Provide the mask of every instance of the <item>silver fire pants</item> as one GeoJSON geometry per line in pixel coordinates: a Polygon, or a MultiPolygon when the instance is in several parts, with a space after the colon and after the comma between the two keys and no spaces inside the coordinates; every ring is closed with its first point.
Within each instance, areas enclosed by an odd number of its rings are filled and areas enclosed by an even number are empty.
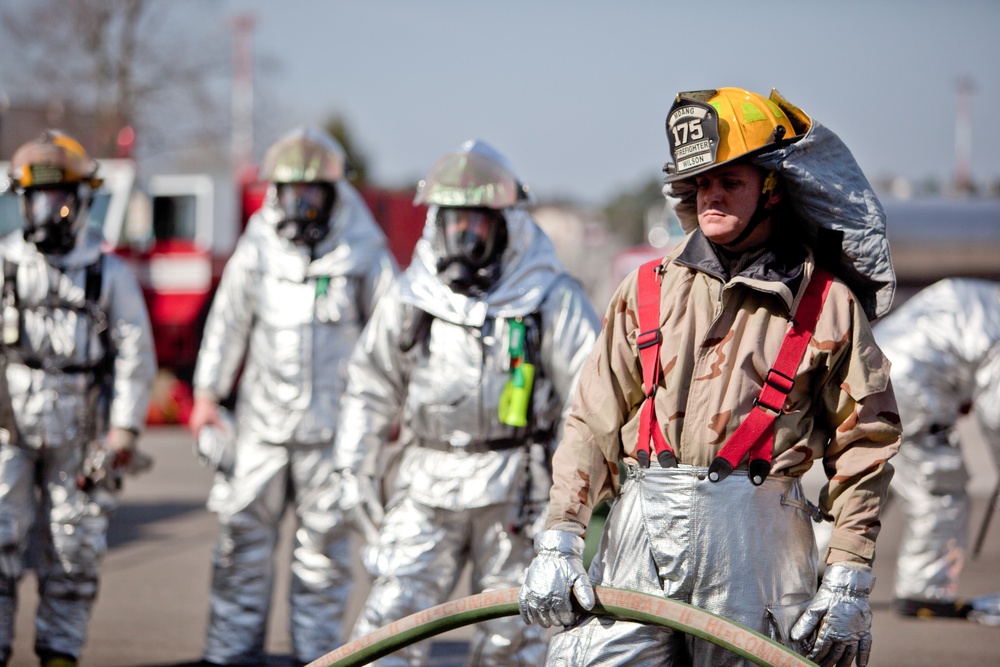
{"type": "MultiPolygon", "coordinates": [[[[373,587],[352,634],[357,638],[393,621],[447,601],[462,573],[467,562],[471,563],[472,593],[519,587],[534,554],[532,539],[521,533],[514,534],[510,529],[518,520],[518,503],[506,503],[459,510],[447,510],[428,506],[406,497],[390,509],[380,531],[380,540],[367,567],[374,579],[373,587]]],[[[470,648],[469,665],[504,667],[535,667],[542,663],[546,645],[544,629],[537,625],[527,626],[518,615],[486,621],[476,625],[470,648]]],[[[396,665],[414,667],[427,663],[430,642],[423,641],[405,648],[374,663],[383,666],[396,665]]]]}
{"type": "MultiPolygon", "coordinates": [[[[621,493],[610,511],[598,552],[589,572],[593,584],[628,589],[689,603],[726,617],[789,646],[790,629],[816,591],[816,548],[807,504],[798,479],[771,476],[758,488],[750,483],[745,471],[737,471],[719,483],[708,482],[706,468],[683,466],[676,468],[630,468],[621,493]]],[[[584,614],[575,625],[552,637],[547,665],[564,667],[638,665],[660,666],[735,667],[752,663],[707,641],[666,628],[584,614]]]]}
{"type": "Polygon", "coordinates": [[[211,616],[204,655],[205,660],[228,665],[263,665],[266,623],[270,606],[275,550],[282,516],[288,507],[294,511],[297,522],[292,549],[290,607],[292,644],[296,657],[304,663],[319,658],[343,643],[342,621],[353,587],[351,530],[338,508],[339,490],[332,482],[331,447],[296,447],[261,443],[250,434],[242,434],[238,442],[234,471],[228,480],[219,475],[210,497],[209,508],[218,513],[221,527],[215,552],[211,599],[211,616]]]}
{"type": "Polygon", "coordinates": [[[17,612],[17,585],[23,574],[26,556],[36,519],[45,527],[36,533],[40,539],[37,550],[38,562],[35,566],[38,582],[39,601],[36,616],[36,651],[47,650],[79,656],[86,639],[90,616],[98,591],[99,565],[107,550],[108,513],[113,510],[114,501],[102,506],[77,486],[77,475],[81,469],[83,447],[70,445],[52,448],[30,449],[5,444],[0,447],[0,657],[10,649],[17,612]]]}
{"type": "Polygon", "coordinates": [[[890,489],[899,496],[906,523],[898,552],[894,593],[896,598],[940,602],[954,602],[958,596],[958,586],[966,552],[971,508],[967,487],[969,478],[957,440],[951,443],[940,437],[907,439],[893,461],[895,472],[890,489]]]}

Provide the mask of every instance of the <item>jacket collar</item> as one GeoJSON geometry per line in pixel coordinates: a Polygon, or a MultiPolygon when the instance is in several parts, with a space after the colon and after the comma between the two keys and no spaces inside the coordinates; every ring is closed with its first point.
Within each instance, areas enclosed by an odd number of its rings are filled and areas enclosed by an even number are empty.
{"type": "Polygon", "coordinates": [[[778,295],[790,311],[802,283],[806,263],[811,261],[811,254],[807,248],[797,241],[779,232],[772,236],[767,249],[748,265],[732,277],[720,259],[716,249],[698,227],[688,235],[685,243],[674,258],[674,262],[700,272],[713,276],[725,284],[742,283],[754,289],[778,295]]]}

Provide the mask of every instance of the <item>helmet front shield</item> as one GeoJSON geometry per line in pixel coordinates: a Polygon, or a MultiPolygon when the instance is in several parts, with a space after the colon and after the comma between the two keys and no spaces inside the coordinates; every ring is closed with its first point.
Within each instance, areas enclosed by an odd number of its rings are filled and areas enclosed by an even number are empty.
{"type": "Polygon", "coordinates": [[[461,151],[445,155],[434,164],[425,179],[420,182],[414,204],[433,204],[449,207],[480,207],[494,209],[507,208],[525,199],[524,187],[507,167],[481,153],[461,151]]]}
{"type": "Polygon", "coordinates": [[[327,134],[314,128],[299,128],[281,138],[268,149],[264,159],[262,173],[263,178],[271,183],[337,182],[346,175],[346,153],[339,143],[327,134]]]}

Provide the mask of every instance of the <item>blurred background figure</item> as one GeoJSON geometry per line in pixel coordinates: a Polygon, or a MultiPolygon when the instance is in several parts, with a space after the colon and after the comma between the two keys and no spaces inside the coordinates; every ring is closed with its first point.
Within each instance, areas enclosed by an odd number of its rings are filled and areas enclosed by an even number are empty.
{"type": "Polygon", "coordinates": [[[105,553],[109,517],[116,506],[121,473],[150,462],[136,452],[137,438],[142,431],[156,366],[150,323],[141,291],[128,265],[114,255],[103,255],[101,230],[88,224],[89,205],[102,180],[96,177],[98,165],[73,138],[52,129],[17,149],[11,161],[9,177],[20,198],[24,232],[8,234],[0,243],[3,266],[2,303],[2,347],[15,424],[0,431],[0,664],[7,664],[14,630],[18,583],[24,571],[29,535],[38,536],[36,569],[39,585],[35,648],[43,666],[56,667],[78,664],[99,584],[99,564],[105,553]]]}
{"type": "Polygon", "coordinates": [[[341,622],[352,588],[350,530],[336,509],[338,489],[332,484],[331,445],[340,424],[338,402],[345,382],[343,366],[373,308],[397,270],[383,236],[356,190],[344,179],[346,156],[341,144],[320,130],[300,127],[277,141],[264,156],[263,177],[271,184],[263,208],[251,218],[225,270],[206,324],[194,378],[195,400],[188,426],[201,442],[223,440],[223,446],[201,446],[200,453],[218,469],[208,507],[218,514],[221,527],[214,558],[210,621],[203,658],[206,665],[262,665],[273,574],[273,554],[283,513],[293,507],[297,521],[293,550],[290,624],[295,657],[306,664],[342,643],[341,622]],[[235,410],[235,426],[230,426],[219,403],[231,395],[245,357],[235,410]]]}
{"type": "Polygon", "coordinates": [[[969,475],[964,464],[956,421],[971,411],[992,450],[994,461],[1000,461],[1000,282],[967,278],[944,279],[922,290],[874,327],[876,339],[892,364],[891,375],[904,428],[902,448],[892,462],[896,470],[891,489],[899,495],[906,524],[897,561],[894,595],[896,612],[908,616],[969,617],[990,624],[1000,624],[1000,595],[985,596],[968,601],[958,598],[959,581],[965,559],[970,518],[969,475]]]}
{"type": "MultiPolygon", "coordinates": [[[[483,141],[470,141],[438,160],[420,185],[414,204],[429,204],[425,228],[408,269],[380,303],[350,361],[350,382],[343,398],[343,424],[334,453],[345,486],[369,491],[376,472],[384,468],[384,445],[401,417],[401,461],[376,547],[364,559],[375,582],[354,630],[355,638],[405,616],[448,600],[467,563],[471,563],[473,593],[519,586],[532,555],[532,543],[550,485],[549,456],[581,366],[598,333],[600,322],[581,286],[565,272],[549,240],[525,209],[528,191],[505,158],[483,141]]],[[[540,665],[546,649],[545,632],[510,616],[477,625],[470,647],[471,665],[540,665]]],[[[427,641],[380,660],[383,665],[422,665],[428,657],[427,641]]]]}

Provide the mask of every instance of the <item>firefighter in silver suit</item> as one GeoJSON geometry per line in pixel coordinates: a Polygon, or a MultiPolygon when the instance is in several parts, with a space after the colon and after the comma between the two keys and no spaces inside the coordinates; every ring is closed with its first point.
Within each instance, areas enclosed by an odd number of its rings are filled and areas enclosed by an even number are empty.
{"type": "Polygon", "coordinates": [[[952,278],[938,281],[915,295],[873,328],[879,344],[892,364],[891,374],[903,425],[903,444],[893,464],[896,470],[891,489],[900,496],[906,524],[897,560],[894,594],[896,611],[907,616],[969,617],[992,625],[1000,625],[1000,595],[961,600],[957,591],[966,551],[970,517],[969,478],[962,456],[956,421],[971,411],[996,461],[1000,461],[1000,282],[967,278],[952,278]]]}
{"type": "Polygon", "coordinates": [[[16,615],[17,585],[22,575],[32,526],[40,524],[37,571],[39,586],[35,648],[43,666],[75,666],[84,645],[91,611],[98,591],[100,562],[105,553],[109,517],[116,504],[117,487],[95,483],[97,476],[87,466],[97,454],[105,455],[101,476],[127,471],[137,459],[136,442],[143,428],[156,366],[150,323],[140,287],[126,264],[115,256],[103,254],[101,229],[88,224],[88,208],[101,181],[97,176],[98,165],[73,138],[52,129],[18,149],[11,159],[10,182],[20,195],[25,227],[0,239],[0,255],[3,259],[2,346],[15,425],[0,430],[0,665],[9,659],[16,615]]]}
{"type": "MultiPolygon", "coordinates": [[[[375,583],[353,632],[356,638],[392,621],[447,600],[467,563],[471,563],[473,592],[519,586],[530,559],[537,520],[543,515],[550,449],[581,365],[599,330],[599,320],[581,286],[566,274],[549,240],[523,207],[528,193],[505,158],[487,144],[476,139],[437,160],[420,186],[414,203],[430,204],[426,224],[410,265],[376,309],[349,364],[349,383],[342,402],[343,422],[334,451],[344,487],[357,489],[355,511],[378,512],[371,490],[395,421],[400,420],[401,459],[377,542],[364,559],[375,583]]],[[[478,665],[538,665],[547,646],[543,629],[525,626],[517,617],[488,621],[478,626],[470,648],[471,662],[478,665]]],[[[384,658],[379,664],[423,665],[428,656],[425,642],[384,658]]]]}
{"type": "Polygon", "coordinates": [[[203,428],[225,428],[220,402],[232,393],[244,359],[235,408],[232,466],[220,469],[207,504],[219,517],[221,528],[214,555],[210,622],[203,656],[205,664],[262,665],[273,573],[273,554],[283,513],[291,506],[297,519],[292,556],[291,633],[295,658],[308,663],[340,644],[342,617],[352,590],[350,530],[336,509],[338,489],[332,484],[331,445],[341,423],[338,402],[345,383],[343,366],[374,306],[397,270],[383,235],[357,191],[345,179],[346,154],[337,141],[317,128],[297,128],[277,141],[266,153],[262,173],[270,186],[262,209],[253,215],[225,269],[208,317],[194,377],[195,402],[188,427],[197,435],[203,428]]]}

